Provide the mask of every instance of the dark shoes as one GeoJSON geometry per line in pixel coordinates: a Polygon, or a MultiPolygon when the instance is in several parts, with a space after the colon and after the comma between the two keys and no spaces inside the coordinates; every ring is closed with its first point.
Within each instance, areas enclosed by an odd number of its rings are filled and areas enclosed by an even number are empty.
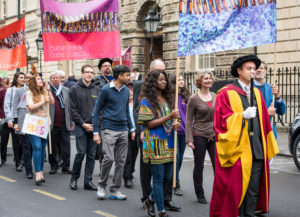
{"type": "Polygon", "coordinates": [[[176,205],[173,201],[169,200],[165,200],[164,205],[165,205],[165,209],[173,211],[180,211],[181,207],[176,205]]]}
{"type": "Polygon", "coordinates": [[[133,189],[134,185],[133,181],[130,179],[126,179],[125,181],[124,179],[125,186],[126,188],[133,189]]]}
{"type": "Polygon", "coordinates": [[[27,174],[27,179],[33,179],[33,175],[34,174],[31,173],[27,174]]]}
{"type": "Polygon", "coordinates": [[[18,172],[22,172],[23,171],[23,167],[21,163],[17,165],[16,164],[16,169],[18,172]]]}
{"type": "Polygon", "coordinates": [[[70,188],[73,190],[76,190],[77,188],[77,181],[75,180],[71,180],[70,184],[70,188]]]}
{"type": "Polygon", "coordinates": [[[174,190],[174,194],[177,196],[183,196],[183,194],[180,188],[175,188],[174,190]]]}
{"type": "Polygon", "coordinates": [[[52,169],[49,171],[49,175],[50,173],[52,175],[57,173],[57,169],[52,169]]]}
{"type": "Polygon", "coordinates": [[[42,179],[38,180],[35,180],[35,184],[38,186],[41,186],[42,184],[42,179]]]}
{"type": "Polygon", "coordinates": [[[86,190],[97,191],[97,187],[91,182],[87,183],[84,183],[84,189],[86,190]]]}
{"type": "Polygon", "coordinates": [[[62,173],[65,174],[72,174],[72,169],[71,171],[68,167],[67,169],[62,169],[62,173]]]}
{"type": "Polygon", "coordinates": [[[156,216],[155,214],[154,201],[149,200],[151,199],[146,199],[143,203],[143,205],[146,210],[146,214],[150,217],[154,217],[156,216]]]}
{"type": "Polygon", "coordinates": [[[200,196],[197,198],[197,199],[199,203],[203,204],[207,204],[207,201],[204,195],[200,196]]]}

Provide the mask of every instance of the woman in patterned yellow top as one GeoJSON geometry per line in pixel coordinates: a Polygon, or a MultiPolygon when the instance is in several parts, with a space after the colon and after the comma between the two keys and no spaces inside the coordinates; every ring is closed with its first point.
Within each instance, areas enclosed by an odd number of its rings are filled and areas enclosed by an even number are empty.
{"type": "Polygon", "coordinates": [[[172,110],[174,107],[173,97],[169,87],[169,83],[165,71],[155,70],[149,73],[142,88],[139,115],[139,124],[143,125],[144,131],[143,154],[144,162],[150,164],[150,168],[153,178],[153,189],[149,199],[144,202],[146,209],[150,207],[151,203],[156,202],[157,208],[160,216],[167,216],[164,206],[164,201],[163,186],[171,180],[173,170],[173,165],[172,163],[174,155],[174,130],[179,128],[180,124],[174,124],[173,119],[179,117],[179,111],[172,110]]]}

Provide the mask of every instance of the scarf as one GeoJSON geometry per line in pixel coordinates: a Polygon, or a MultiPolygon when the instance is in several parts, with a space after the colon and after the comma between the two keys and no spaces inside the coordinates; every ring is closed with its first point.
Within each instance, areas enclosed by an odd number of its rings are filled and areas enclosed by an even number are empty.
{"type": "Polygon", "coordinates": [[[61,95],[62,90],[62,86],[60,83],[57,90],[54,86],[53,86],[51,82],[50,81],[50,86],[51,90],[58,98],[59,99],[61,108],[64,109],[65,107],[62,94],[61,95]]]}

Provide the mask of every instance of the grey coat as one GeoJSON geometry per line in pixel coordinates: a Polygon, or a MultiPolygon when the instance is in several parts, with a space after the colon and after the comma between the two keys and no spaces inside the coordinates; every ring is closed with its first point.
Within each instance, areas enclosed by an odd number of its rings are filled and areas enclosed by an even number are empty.
{"type": "Polygon", "coordinates": [[[18,123],[20,131],[22,130],[22,128],[27,111],[26,94],[27,88],[25,85],[24,87],[18,88],[15,90],[15,94],[13,98],[13,116],[14,120],[16,119],[18,120],[17,124],[18,123]]]}
{"type": "MultiPolygon", "coordinates": [[[[66,87],[62,86],[62,92],[61,92],[63,97],[65,108],[65,116],[66,126],[67,130],[71,130],[71,126],[75,124],[73,122],[72,124],[70,113],[70,106],[69,89],[66,87]]],[[[52,129],[54,121],[55,109],[55,105],[53,104],[54,105],[50,105],[50,111],[51,125],[51,129],[52,129]]],[[[52,91],[53,97],[55,97],[54,93],[52,91]]]]}

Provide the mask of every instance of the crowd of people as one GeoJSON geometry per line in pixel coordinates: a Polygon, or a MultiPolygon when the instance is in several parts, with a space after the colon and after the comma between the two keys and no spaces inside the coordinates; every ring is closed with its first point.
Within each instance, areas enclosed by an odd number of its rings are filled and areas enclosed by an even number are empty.
{"type": "Polygon", "coordinates": [[[195,195],[199,203],[204,204],[208,203],[204,193],[203,174],[205,155],[208,150],[214,174],[213,192],[210,202],[210,216],[253,216],[258,212],[268,213],[269,199],[269,162],[278,152],[275,138],[276,134],[276,126],[270,122],[276,113],[280,115],[285,114],[285,104],[276,86],[265,83],[267,65],[254,55],[249,55],[238,58],[232,65],[231,72],[237,80],[221,89],[217,94],[210,91],[215,79],[210,71],[199,72],[195,77],[195,84],[198,90],[192,95],[186,85],[182,73],[178,78],[178,107],[175,103],[176,75],[166,75],[164,60],[156,59],[151,62],[149,71],[143,79],[137,68],[130,72],[130,68],[124,65],[119,65],[112,68],[112,60],[107,58],[100,60],[98,66],[101,75],[96,76],[92,65],[83,65],[81,69],[81,78],[77,81],[72,73],[66,80],[66,74],[60,70],[50,73],[49,82],[43,80],[42,75],[32,72],[25,73],[17,72],[14,76],[11,84],[8,78],[1,79],[0,102],[1,155],[1,166],[6,165],[8,137],[11,133],[15,167],[18,172],[22,172],[24,167],[28,179],[34,179],[36,185],[41,186],[46,180],[43,172],[47,145],[50,168],[49,174],[56,175],[60,167],[62,173],[71,175],[69,186],[73,190],[77,189],[83,161],[86,157],[83,188],[87,190],[95,191],[98,199],[103,200],[107,198],[121,200],[128,198],[121,191],[123,179],[126,188],[134,189],[133,174],[138,153],[140,149],[140,182],[142,189],[141,201],[148,216],[170,216],[165,210],[180,211],[181,207],[174,203],[172,195],[183,196],[183,192],[180,179],[180,170],[187,144],[192,150],[194,157],[193,179],[195,195]],[[43,120],[50,114],[49,136],[45,138],[27,133],[23,126],[29,115],[43,120]],[[76,136],[76,155],[71,165],[71,132],[76,136]],[[100,172],[98,186],[93,183],[95,162],[99,161],[100,172]],[[254,73],[254,103],[250,103],[250,75],[254,73]],[[172,188],[174,154],[177,155],[176,174],[176,188],[172,188]],[[115,164],[114,176],[107,190],[109,174],[113,164],[115,164]],[[177,144],[174,143],[174,130],[178,131],[177,144]],[[176,144],[177,153],[173,151],[176,144]],[[275,103],[271,102],[275,95],[275,103]]]}

